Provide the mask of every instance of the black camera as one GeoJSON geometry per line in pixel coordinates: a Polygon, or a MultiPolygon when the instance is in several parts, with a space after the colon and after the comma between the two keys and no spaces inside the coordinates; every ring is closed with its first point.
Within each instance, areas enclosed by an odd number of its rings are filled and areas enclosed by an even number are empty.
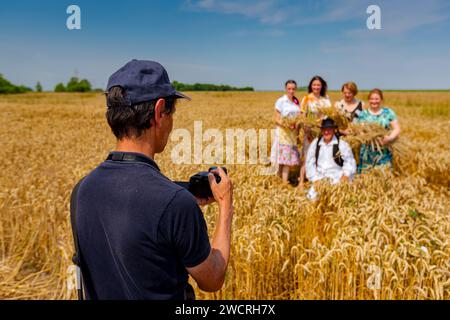
{"type": "MultiPolygon", "coordinates": [[[[189,182],[174,182],[177,184],[188,190],[193,195],[198,198],[205,199],[213,197],[208,178],[208,174],[213,170],[217,169],[217,167],[212,167],[207,171],[200,172],[190,177],[189,182]]],[[[217,183],[220,183],[221,178],[218,174],[214,174],[217,183]]],[[[227,170],[224,166],[222,168],[227,175],[227,170]]]]}

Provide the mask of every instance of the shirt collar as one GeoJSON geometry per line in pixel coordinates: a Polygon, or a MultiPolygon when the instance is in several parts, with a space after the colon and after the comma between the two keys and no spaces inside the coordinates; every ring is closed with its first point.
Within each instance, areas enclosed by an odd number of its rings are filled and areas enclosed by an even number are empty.
{"type": "MultiPolygon", "coordinates": [[[[338,141],[336,135],[334,135],[331,141],[328,145],[331,145],[338,144],[338,141]]],[[[320,137],[319,145],[322,146],[327,145],[324,141],[323,136],[321,139],[320,137]]]]}
{"type": "Polygon", "coordinates": [[[288,98],[287,94],[284,95],[284,100],[289,103],[296,105],[295,103],[288,98]]]}
{"type": "Polygon", "coordinates": [[[118,161],[139,163],[145,163],[151,166],[157,170],[158,171],[160,171],[160,169],[154,160],[144,154],[140,153],[132,152],[124,152],[112,151],[108,156],[107,160],[114,161],[118,161]]]}
{"type": "Polygon", "coordinates": [[[284,97],[284,101],[287,102],[291,102],[287,95],[285,93],[284,97]]]}

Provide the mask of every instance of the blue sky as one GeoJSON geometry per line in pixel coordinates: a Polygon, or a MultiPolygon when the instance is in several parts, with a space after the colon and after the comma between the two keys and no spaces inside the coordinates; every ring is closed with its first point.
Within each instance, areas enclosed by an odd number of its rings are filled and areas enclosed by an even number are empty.
{"type": "Polygon", "coordinates": [[[3,3],[0,12],[0,73],[15,83],[33,86],[39,79],[46,89],[52,89],[57,82],[65,82],[73,75],[88,79],[97,87],[104,88],[109,75],[129,60],[134,58],[160,61],[167,69],[171,79],[189,83],[200,82],[232,84],[238,86],[252,86],[259,90],[281,90],[286,79],[293,78],[303,85],[315,74],[325,76],[331,88],[339,88],[343,82],[353,80],[363,88],[409,89],[450,88],[450,0],[411,1],[403,0],[306,0],[302,1],[274,0],[247,1],[225,0],[181,0],[177,1],[141,0],[120,1],[62,0],[32,1],[16,0],[3,3]],[[82,30],[69,31],[66,27],[66,9],[72,3],[81,7],[82,30]],[[380,5],[382,30],[368,30],[366,26],[367,15],[366,10],[369,4],[380,5]]]}

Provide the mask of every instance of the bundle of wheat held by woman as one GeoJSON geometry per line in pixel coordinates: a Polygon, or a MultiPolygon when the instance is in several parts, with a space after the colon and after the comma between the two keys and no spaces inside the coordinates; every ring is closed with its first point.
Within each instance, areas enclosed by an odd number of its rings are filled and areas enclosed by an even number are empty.
{"type": "Polygon", "coordinates": [[[370,145],[373,150],[377,150],[381,151],[384,147],[388,148],[389,150],[397,155],[404,155],[407,149],[406,143],[404,139],[398,138],[394,140],[394,141],[383,146],[381,142],[386,135],[389,134],[387,130],[377,123],[349,123],[348,128],[350,130],[350,134],[342,138],[349,143],[353,150],[355,154],[359,154],[355,151],[359,150],[362,144],[370,145]]]}
{"type": "Polygon", "coordinates": [[[298,117],[292,118],[288,120],[287,124],[292,125],[294,125],[301,130],[299,130],[299,135],[303,135],[305,129],[311,132],[312,137],[315,138],[319,136],[320,132],[320,130],[321,118],[317,118],[311,115],[307,116],[303,115],[299,115],[298,117]]]}

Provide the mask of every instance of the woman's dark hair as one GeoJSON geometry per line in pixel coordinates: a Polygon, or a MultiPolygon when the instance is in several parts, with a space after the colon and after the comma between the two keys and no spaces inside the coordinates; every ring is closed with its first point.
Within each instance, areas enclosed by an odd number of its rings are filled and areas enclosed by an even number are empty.
{"type": "Polygon", "coordinates": [[[297,82],[294,80],[289,80],[287,81],[286,81],[285,86],[286,88],[288,84],[294,84],[297,88],[297,82]]]}
{"type": "Polygon", "coordinates": [[[311,80],[308,87],[308,92],[311,93],[312,93],[312,86],[313,82],[317,80],[321,82],[322,86],[320,94],[322,97],[326,97],[328,88],[327,82],[321,77],[319,76],[314,76],[311,80]]]}
{"type": "MultiPolygon", "coordinates": [[[[122,140],[124,138],[138,138],[142,135],[143,131],[150,128],[150,122],[154,115],[154,110],[157,100],[153,100],[129,106],[126,101],[123,89],[118,86],[111,88],[106,94],[107,106],[106,119],[112,131],[118,140],[122,140]]],[[[176,99],[174,96],[165,98],[165,113],[169,114],[174,112],[176,99]]]]}

